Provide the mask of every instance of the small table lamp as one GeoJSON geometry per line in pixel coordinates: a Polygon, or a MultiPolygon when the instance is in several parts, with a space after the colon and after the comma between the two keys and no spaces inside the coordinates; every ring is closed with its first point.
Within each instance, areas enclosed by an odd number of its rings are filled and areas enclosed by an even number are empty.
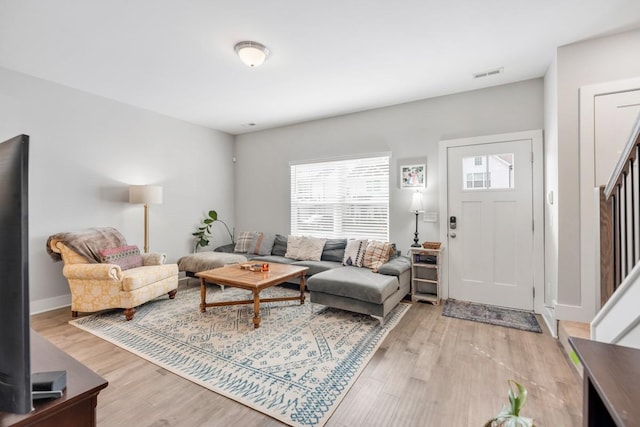
{"type": "Polygon", "coordinates": [[[133,185],[129,187],[129,203],[136,204],[144,204],[144,253],[148,253],[149,249],[148,236],[148,226],[149,222],[148,217],[148,204],[162,204],[163,200],[163,189],[161,186],[139,185],[133,185]]]}
{"type": "Polygon", "coordinates": [[[424,212],[421,193],[417,190],[413,195],[412,200],[409,211],[415,214],[415,225],[414,242],[410,247],[420,247],[418,235],[418,217],[420,213],[424,212]]]}

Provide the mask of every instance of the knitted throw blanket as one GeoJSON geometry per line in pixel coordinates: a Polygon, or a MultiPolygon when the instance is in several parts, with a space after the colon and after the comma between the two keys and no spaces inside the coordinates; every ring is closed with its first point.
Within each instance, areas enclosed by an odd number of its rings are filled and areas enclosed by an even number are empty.
{"type": "Polygon", "coordinates": [[[83,256],[91,263],[101,263],[101,258],[99,252],[101,249],[105,249],[126,246],[127,244],[125,239],[119,231],[112,227],[103,227],[101,228],[90,228],[86,230],[77,232],[66,232],[55,234],[48,237],[46,245],[47,253],[51,256],[54,261],[62,261],[61,254],[55,252],[51,249],[50,244],[53,239],[61,242],[74,251],[83,256]]]}

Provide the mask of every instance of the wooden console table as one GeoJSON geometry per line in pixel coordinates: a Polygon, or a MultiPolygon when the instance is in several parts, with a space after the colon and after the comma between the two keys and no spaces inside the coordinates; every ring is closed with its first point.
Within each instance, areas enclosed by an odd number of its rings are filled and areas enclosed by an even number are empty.
{"type": "Polygon", "coordinates": [[[34,410],[28,414],[20,415],[0,412],[0,427],[11,426],[64,427],[83,427],[96,425],[96,413],[97,397],[100,391],[108,386],[108,382],[97,374],[61,350],[33,331],[31,331],[31,372],[54,371],[66,370],[67,376],[67,388],[62,397],[50,400],[37,401],[34,410]]]}
{"type": "Polygon", "coordinates": [[[593,341],[569,336],[569,342],[584,366],[583,407],[583,426],[596,427],[603,427],[616,426],[635,427],[640,426],[640,350],[632,348],[593,341]]]}

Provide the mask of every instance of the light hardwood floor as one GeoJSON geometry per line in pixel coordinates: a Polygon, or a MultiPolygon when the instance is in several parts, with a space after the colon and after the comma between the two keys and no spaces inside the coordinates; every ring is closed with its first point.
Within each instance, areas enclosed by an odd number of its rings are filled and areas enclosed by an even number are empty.
{"type": "MultiPolygon", "coordinates": [[[[335,427],[372,426],[481,426],[507,403],[508,379],[514,379],[527,387],[530,394],[521,415],[533,417],[538,427],[581,426],[582,398],[581,380],[556,340],[547,333],[539,334],[440,316],[442,307],[417,302],[388,336],[326,425],[335,427]]],[[[70,309],[66,308],[32,316],[32,328],[109,381],[109,386],[100,393],[98,401],[98,425],[102,427],[179,426],[281,426],[280,422],[190,382],[101,339],[68,324],[71,318],[70,309]]]]}

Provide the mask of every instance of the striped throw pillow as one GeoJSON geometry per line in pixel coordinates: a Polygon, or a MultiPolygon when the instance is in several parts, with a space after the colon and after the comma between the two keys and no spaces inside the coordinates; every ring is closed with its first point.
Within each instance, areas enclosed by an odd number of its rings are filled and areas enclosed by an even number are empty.
{"type": "Polygon", "coordinates": [[[255,232],[240,232],[236,240],[236,244],[233,252],[243,253],[247,253],[249,249],[255,235],[255,232]]]}
{"type": "Polygon", "coordinates": [[[121,270],[125,270],[137,267],[143,266],[143,260],[138,247],[134,245],[126,246],[104,249],[99,250],[100,258],[102,263],[115,264],[120,266],[121,270]]]}
{"type": "Polygon", "coordinates": [[[381,266],[389,260],[389,255],[391,247],[390,243],[377,241],[372,241],[368,243],[364,256],[363,266],[367,268],[371,268],[373,272],[377,272],[379,267],[381,266]]]}

